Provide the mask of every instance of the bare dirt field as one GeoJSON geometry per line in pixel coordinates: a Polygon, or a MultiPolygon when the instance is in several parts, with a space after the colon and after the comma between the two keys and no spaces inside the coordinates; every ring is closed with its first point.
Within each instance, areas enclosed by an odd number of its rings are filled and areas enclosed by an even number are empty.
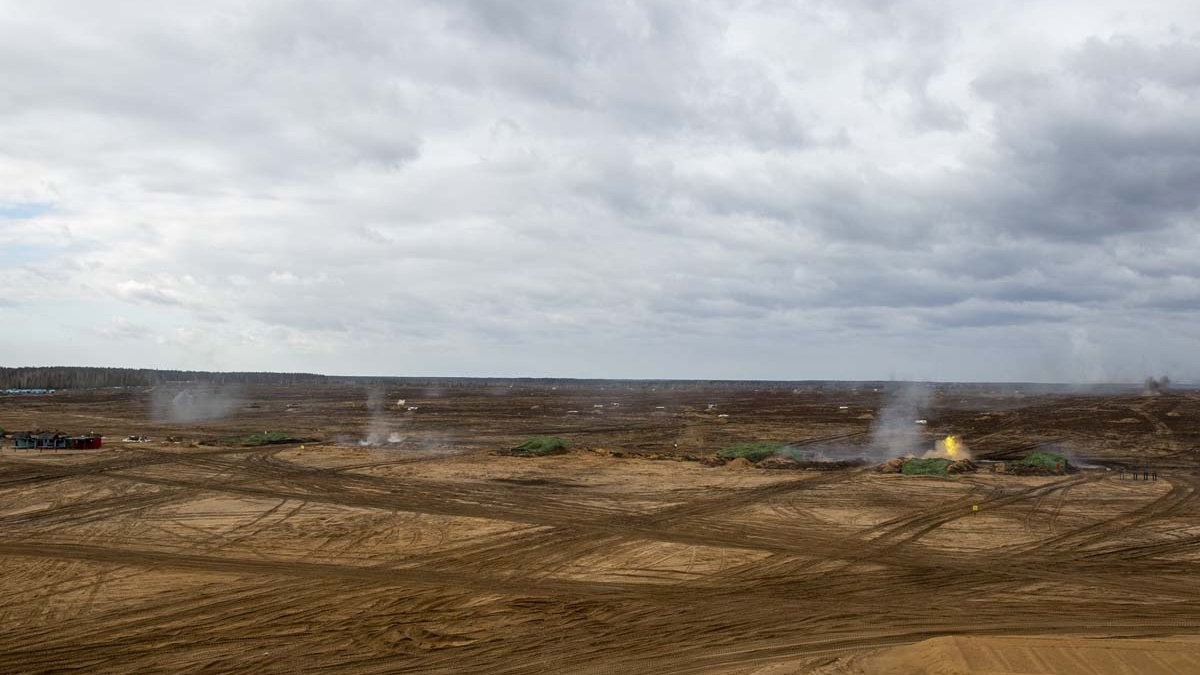
{"type": "Polygon", "coordinates": [[[1195,673],[1200,654],[1200,413],[1200,393],[1082,395],[1018,390],[1012,387],[941,387],[924,402],[926,440],[958,433],[978,459],[1010,459],[1036,448],[1054,447],[1084,469],[1067,475],[1039,477],[978,473],[947,477],[883,475],[866,467],[811,471],[706,466],[697,461],[734,442],[773,439],[835,457],[874,456],[873,427],[894,394],[883,387],[780,387],[719,384],[452,382],[443,385],[313,386],[198,390],[181,404],[176,390],[118,389],[0,397],[0,428],[104,433],[104,450],[57,452],[14,450],[7,439],[0,463],[0,673],[693,673],[746,675],[928,673],[1195,673]],[[532,436],[559,436],[573,443],[568,453],[545,457],[495,456],[532,436]],[[269,429],[303,440],[253,448],[230,440],[269,429]],[[1130,468],[1156,473],[1158,480],[1124,480],[1130,468]],[[150,436],[151,443],[123,443],[132,434],[150,436]]]}

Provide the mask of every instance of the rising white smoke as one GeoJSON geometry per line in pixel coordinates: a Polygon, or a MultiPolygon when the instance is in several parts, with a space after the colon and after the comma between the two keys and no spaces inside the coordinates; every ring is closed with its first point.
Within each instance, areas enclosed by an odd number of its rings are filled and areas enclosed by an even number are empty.
{"type": "Polygon", "coordinates": [[[904,384],[893,391],[883,408],[878,411],[872,424],[870,445],[871,459],[881,460],[893,457],[922,454],[925,443],[924,426],[917,424],[915,420],[924,419],[923,410],[928,407],[932,394],[927,386],[918,383],[904,384]]]}
{"type": "Polygon", "coordinates": [[[357,442],[359,446],[378,446],[402,442],[404,438],[399,432],[395,431],[393,422],[389,417],[383,392],[373,389],[368,391],[366,404],[370,415],[364,437],[357,442]]]}

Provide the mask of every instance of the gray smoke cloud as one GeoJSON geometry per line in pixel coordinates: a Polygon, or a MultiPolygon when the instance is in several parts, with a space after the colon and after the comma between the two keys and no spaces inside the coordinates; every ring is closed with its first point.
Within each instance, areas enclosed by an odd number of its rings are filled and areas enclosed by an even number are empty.
{"type": "Polygon", "coordinates": [[[219,419],[229,415],[243,403],[243,392],[241,386],[215,385],[178,388],[161,387],[154,389],[152,397],[152,414],[155,421],[165,421],[181,423],[219,419]]]}
{"type": "Polygon", "coordinates": [[[419,407],[415,399],[390,397],[383,390],[369,389],[366,394],[366,404],[368,419],[362,435],[358,437],[342,437],[337,440],[341,444],[366,448],[425,453],[429,455],[450,455],[462,452],[452,437],[440,433],[432,434],[428,431],[417,431],[407,428],[419,407]]]}
{"type": "Polygon", "coordinates": [[[378,390],[369,390],[367,396],[367,406],[370,417],[364,438],[359,441],[359,445],[368,446],[380,445],[389,442],[398,442],[400,438],[392,432],[390,422],[385,411],[385,402],[383,392],[378,390]]]}
{"type": "Polygon", "coordinates": [[[383,391],[376,389],[372,389],[367,392],[366,406],[369,413],[369,419],[362,437],[353,441],[362,447],[372,447],[398,444],[405,440],[405,436],[396,429],[404,421],[393,419],[388,412],[388,403],[383,391]]]}
{"type": "Polygon", "coordinates": [[[1143,394],[1149,396],[1156,396],[1166,392],[1170,389],[1171,381],[1169,377],[1165,375],[1159,378],[1151,377],[1146,378],[1143,389],[1143,394]]]}
{"type": "Polygon", "coordinates": [[[928,386],[916,383],[903,385],[893,392],[885,406],[876,413],[871,429],[871,439],[868,447],[871,454],[871,459],[881,460],[887,458],[908,455],[921,455],[925,449],[924,426],[915,422],[923,417],[923,410],[929,406],[932,394],[928,386]]]}

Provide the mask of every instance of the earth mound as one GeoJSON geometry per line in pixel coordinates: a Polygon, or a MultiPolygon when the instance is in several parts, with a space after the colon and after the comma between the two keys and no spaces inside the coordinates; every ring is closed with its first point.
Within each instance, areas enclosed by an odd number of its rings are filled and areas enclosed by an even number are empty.
{"type": "Polygon", "coordinates": [[[893,457],[876,466],[876,471],[880,473],[901,473],[905,475],[951,475],[977,472],[977,465],[969,459],[952,460],[944,458],[893,457]]]}
{"type": "Polygon", "coordinates": [[[770,469],[779,469],[783,470],[792,469],[797,469],[801,468],[800,462],[784,457],[770,457],[757,463],[757,468],[770,469]]]}
{"type": "Polygon", "coordinates": [[[954,461],[946,467],[947,474],[952,474],[973,473],[977,470],[977,466],[973,461],[966,459],[954,461]]]}

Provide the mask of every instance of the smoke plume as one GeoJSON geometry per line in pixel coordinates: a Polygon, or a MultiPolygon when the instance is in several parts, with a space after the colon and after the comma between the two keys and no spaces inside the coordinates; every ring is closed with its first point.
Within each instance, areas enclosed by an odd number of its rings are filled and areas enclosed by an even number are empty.
{"type": "Polygon", "coordinates": [[[871,430],[870,450],[873,458],[879,460],[901,456],[921,454],[921,447],[924,443],[924,427],[915,421],[923,418],[922,410],[930,404],[931,392],[925,385],[913,383],[894,391],[885,406],[877,412],[871,430]]]}
{"type": "Polygon", "coordinates": [[[404,437],[393,429],[393,425],[387,414],[385,399],[383,392],[378,390],[369,390],[367,396],[367,406],[370,416],[364,437],[357,442],[361,446],[375,446],[398,443],[403,441],[404,437]]]}
{"type": "Polygon", "coordinates": [[[153,416],[156,421],[166,421],[180,423],[193,422],[217,419],[227,416],[240,406],[243,400],[241,386],[208,386],[177,388],[161,387],[154,389],[152,402],[153,416]]]}
{"type": "Polygon", "coordinates": [[[1165,393],[1170,390],[1171,382],[1170,378],[1164,375],[1161,378],[1149,377],[1144,381],[1143,395],[1152,396],[1156,396],[1165,393]]]}

